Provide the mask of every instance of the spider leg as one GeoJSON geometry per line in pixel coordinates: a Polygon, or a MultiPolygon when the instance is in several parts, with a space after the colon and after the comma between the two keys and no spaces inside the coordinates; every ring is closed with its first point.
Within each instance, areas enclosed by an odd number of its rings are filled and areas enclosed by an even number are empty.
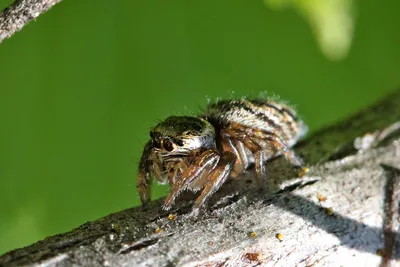
{"type": "Polygon", "coordinates": [[[164,176],[163,167],[161,162],[160,159],[155,152],[151,152],[153,153],[150,153],[150,160],[149,160],[152,164],[151,163],[151,168],[155,178],[159,181],[161,182],[164,180],[164,176]]]}
{"type": "Polygon", "coordinates": [[[239,152],[244,154],[243,158],[247,159],[247,166],[248,164],[248,159],[246,153],[245,148],[249,149],[254,156],[254,160],[257,180],[257,182],[260,186],[262,184],[262,180],[266,175],[266,170],[264,162],[266,160],[265,157],[264,149],[261,145],[254,141],[253,134],[249,134],[245,132],[245,129],[240,125],[236,124],[231,128],[225,131],[226,136],[232,138],[236,144],[240,146],[238,150],[239,152]]]}
{"type": "Polygon", "coordinates": [[[301,177],[305,175],[309,170],[308,168],[303,166],[301,159],[297,157],[291,148],[287,146],[286,145],[283,141],[275,136],[271,136],[267,138],[267,139],[271,141],[273,145],[283,151],[283,155],[293,166],[294,168],[299,170],[298,173],[299,177],[301,177]]]}
{"type": "Polygon", "coordinates": [[[140,170],[138,176],[137,186],[141,202],[144,204],[149,202],[151,198],[151,177],[148,172],[144,170],[140,170]]]}
{"type": "Polygon", "coordinates": [[[212,194],[216,192],[226,180],[229,176],[233,168],[237,158],[233,153],[229,152],[224,152],[221,157],[216,168],[212,171],[208,181],[200,195],[196,200],[193,207],[194,210],[198,210],[212,194]]]}
{"type": "Polygon", "coordinates": [[[244,146],[243,142],[242,142],[238,140],[233,140],[238,152],[239,156],[240,157],[242,161],[243,169],[247,169],[249,165],[249,161],[245,146],[244,146]]]}
{"type": "Polygon", "coordinates": [[[207,168],[207,170],[203,171],[201,175],[192,182],[188,187],[191,191],[196,192],[203,188],[206,183],[208,180],[211,172],[216,165],[216,163],[213,167],[213,168],[207,168]]]}
{"type": "Polygon", "coordinates": [[[257,181],[260,186],[262,183],[263,178],[266,177],[266,170],[264,162],[265,160],[265,155],[263,147],[251,138],[249,137],[243,137],[242,141],[245,147],[246,147],[253,153],[254,157],[255,168],[257,181]]]}
{"type": "Polygon", "coordinates": [[[150,201],[151,197],[151,183],[152,181],[150,173],[149,167],[152,163],[151,156],[152,143],[150,140],[145,146],[139,165],[138,177],[137,182],[137,186],[141,202],[144,204],[150,201]]]}
{"type": "MultiPolygon", "coordinates": [[[[274,133],[258,129],[258,130],[247,133],[248,134],[260,140],[265,140],[272,144],[274,148],[276,148],[280,150],[286,159],[287,160],[293,165],[297,167],[302,167],[302,165],[301,161],[294,153],[290,146],[287,145],[287,143],[274,133]]],[[[242,134],[240,137],[244,136],[242,134]]]]}
{"type": "Polygon", "coordinates": [[[255,166],[256,173],[258,182],[261,183],[263,178],[266,174],[265,166],[264,161],[267,160],[265,152],[266,152],[265,147],[262,147],[260,143],[259,143],[254,140],[258,140],[264,142],[268,142],[274,148],[282,152],[284,156],[292,165],[301,169],[301,172],[307,171],[307,168],[303,168],[301,161],[284,141],[273,133],[265,131],[259,129],[255,129],[250,131],[245,129],[242,125],[238,124],[232,124],[231,128],[226,130],[225,134],[237,142],[242,144],[252,152],[254,156],[255,166]]]}
{"type": "Polygon", "coordinates": [[[302,164],[300,159],[294,154],[293,150],[289,147],[279,138],[275,136],[271,135],[264,137],[268,140],[277,148],[281,150],[285,158],[294,166],[298,167],[302,167],[302,164]]]}
{"type": "Polygon", "coordinates": [[[175,164],[171,170],[172,172],[173,173],[169,173],[168,176],[169,184],[173,185],[174,184],[176,183],[179,173],[183,173],[184,170],[187,169],[187,165],[185,161],[182,159],[180,159],[179,162],[175,163],[175,164]]]}
{"type": "Polygon", "coordinates": [[[172,187],[169,193],[164,202],[163,208],[166,210],[170,209],[176,198],[181,192],[183,190],[197,178],[205,171],[211,169],[217,164],[220,157],[216,151],[211,150],[207,150],[200,155],[193,164],[188,167],[182,174],[180,178],[172,187]]]}
{"type": "Polygon", "coordinates": [[[279,149],[282,153],[285,158],[294,168],[299,170],[298,175],[301,177],[305,175],[309,170],[308,168],[303,166],[301,159],[297,157],[291,147],[286,144],[283,140],[274,134],[269,132],[261,131],[260,130],[259,135],[261,132],[263,136],[257,136],[257,138],[263,140],[267,140],[264,142],[269,142],[275,149],[279,149]]]}
{"type": "Polygon", "coordinates": [[[228,151],[236,155],[237,157],[234,168],[231,173],[231,177],[236,177],[241,173],[243,172],[245,168],[245,164],[248,164],[247,160],[247,156],[245,159],[239,149],[239,148],[234,142],[234,140],[233,140],[227,136],[222,140],[221,145],[222,143],[223,151],[228,151]]]}

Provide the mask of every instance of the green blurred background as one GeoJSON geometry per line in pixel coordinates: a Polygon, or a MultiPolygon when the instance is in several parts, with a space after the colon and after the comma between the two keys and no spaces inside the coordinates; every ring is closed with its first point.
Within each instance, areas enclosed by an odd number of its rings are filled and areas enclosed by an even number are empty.
{"type": "MultiPolygon", "coordinates": [[[[186,1],[133,1],[65,0],[0,45],[0,186],[0,253],[76,227],[83,223],[129,207],[139,205],[135,175],[136,167],[151,126],[167,116],[174,114],[193,114],[206,106],[207,98],[230,97],[233,90],[236,96],[255,95],[265,90],[295,104],[312,131],[357,111],[397,88],[400,83],[399,67],[400,63],[399,2],[394,0],[378,3],[372,0],[354,2],[354,33],[349,53],[341,60],[331,60],[321,50],[309,19],[295,5],[277,9],[261,1],[229,0],[186,1]]],[[[167,191],[167,187],[156,187],[155,198],[162,197],[167,191]]],[[[0,0],[0,10],[9,5],[12,1],[0,0]]]]}

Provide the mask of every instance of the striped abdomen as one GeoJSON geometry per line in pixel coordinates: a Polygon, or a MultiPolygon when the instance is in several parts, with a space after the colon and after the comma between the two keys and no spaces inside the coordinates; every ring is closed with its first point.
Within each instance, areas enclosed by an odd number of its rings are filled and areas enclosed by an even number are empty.
{"type": "Polygon", "coordinates": [[[217,123],[224,127],[231,123],[236,123],[242,125],[246,128],[268,132],[278,137],[289,147],[293,146],[297,141],[301,137],[306,133],[307,128],[303,122],[298,117],[293,109],[284,104],[269,100],[264,100],[256,99],[254,100],[242,99],[236,100],[225,100],[209,105],[204,113],[204,117],[211,122],[217,123]]]}

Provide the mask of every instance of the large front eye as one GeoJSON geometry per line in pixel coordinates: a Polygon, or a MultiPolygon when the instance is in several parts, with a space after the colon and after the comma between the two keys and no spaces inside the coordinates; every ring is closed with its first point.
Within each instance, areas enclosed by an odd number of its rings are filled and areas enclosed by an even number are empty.
{"type": "Polygon", "coordinates": [[[163,147],[166,151],[171,152],[174,148],[173,144],[172,142],[168,140],[164,140],[163,143],[163,147]]]}

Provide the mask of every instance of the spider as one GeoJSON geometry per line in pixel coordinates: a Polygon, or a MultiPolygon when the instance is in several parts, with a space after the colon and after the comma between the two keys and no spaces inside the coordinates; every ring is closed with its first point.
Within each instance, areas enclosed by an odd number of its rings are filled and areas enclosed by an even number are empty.
{"type": "Polygon", "coordinates": [[[307,127],[297,116],[294,110],[285,104],[266,99],[244,99],[223,100],[209,105],[201,116],[171,116],[157,124],[150,132],[151,139],[146,143],[139,165],[137,185],[141,201],[144,204],[150,201],[150,189],[152,176],[160,183],[169,183],[170,191],[163,204],[163,208],[167,210],[171,208],[179,194],[184,190],[201,191],[193,206],[194,211],[200,209],[205,203],[225,182],[230,177],[236,177],[247,169],[250,164],[255,164],[256,178],[260,186],[266,174],[265,161],[282,154],[292,165],[306,171],[306,167],[302,169],[300,160],[290,148],[307,132],[307,127]]]}

